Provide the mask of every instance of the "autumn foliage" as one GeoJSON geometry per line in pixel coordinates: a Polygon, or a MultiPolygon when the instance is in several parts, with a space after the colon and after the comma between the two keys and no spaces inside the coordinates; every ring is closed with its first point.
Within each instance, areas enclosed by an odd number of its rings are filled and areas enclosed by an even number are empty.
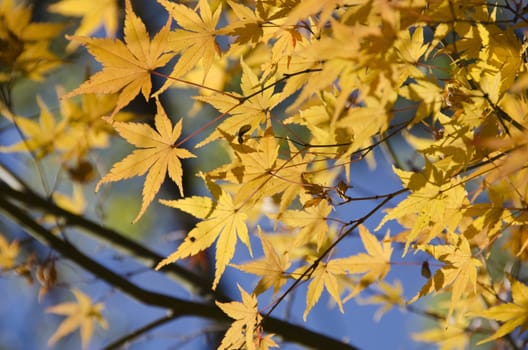
{"type": "MultiPolygon", "coordinates": [[[[30,5],[12,0],[0,1],[0,104],[2,133],[15,133],[19,141],[0,141],[0,151],[31,163],[20,174],[2,161],[0,213],[57,253],[52,263],[34,257],[5,226],[0,226],[0,269],[30,278],[39,271],[42,298],[59,281],[54,267],[62,257],[148,305],[164,302],[161,296],[155,302],[88,257],[83,261],[65,231],[74,227],[90,230],[95,237],[146,261],[160,274],[175,274],[200,291],[203,303],[187,308],[161,304],[175,314],[230,320],[218,349],[266,349],[280,346],[284,339],[321,349],[326,340],[347,349],[354,346],[315,333],[313,338],[295,338],[274,312],[294,292],[302,291],[304,321],[326,292],[342,313],[351,300],[382,306],[376,318],[394,307],[432,318],[433,328],[416,330],[412,338],[445,349],[462,349],[492,342],[499,348],[521,349],[527,345],[528,314],[527,237],[528,155],[528,74],[526,34],[528,7],[524,1],[387,0],[189,1],[150,0],[168,16],[157,32],[149,32],[131,0],[120,5],[117,0],[59,0],[47,8],[60,22],[34,22],[30,5]],[[127,191],[142,199],[133,223],[140,222],[158,203],[181,215],[197,220],[171,254],[162,257],[105,227],[97,216],[90,215],[104,187],[108,196],[117,195],[106,184],[144,176],[142,189],[132,187],[127,191]],[[74,86],[57,86],[54,101],[34,95],[38,114],[18,114],[16,87],[30,80],[45,84],[47,78],[71,65],[83,51],[99,63],[74,86]],[[401,187],[381,193],[375,178],[356,177],[357,169],[365,164],[373,170],[380,160],[390,162],[390,177],[399,179],[401,187]],[[253,277],[254,284],[237,281],[240,299],[231,301],[218,292],[224,276],[235,268],[253,277]],[[202,259],[205,251],[213,251],[212,280],[200,285],[184,258],[202,259]],[[397,266],[422,275],[423,286],[414,291],[389,274],[397,266]],[[192,93],[193,106],[187,115],[175,113],[167,103],[175,91],[192,93]],[[130,153],[107,169],[101,161],[119,138],[130,145],[130,153]],[[128,106],[138,98],[155,106],[152,115],[137,115],[128,106]],[[185,182],[192,171],[207,191],[196,191],[185,182]],[[52,42],[63,33],[68,41],[63,50],[52,51],[52,42]],[[70,186],[70,197],[56,190],[59,182],[70,186]],[[173,195],[160,189],[170,181],[177,187],[173,195]],[[223,163],[209,161],[213,151],[222,153],[223,163]],[[79,18],[78,27],[66,26],[66,18],[79,18]],[[59,170],[50,185],[49,164],[59,170]],[[235,262],[235,254],[243,251],[249,259],[235,262]],[[429,301],[422,310],[414,305],[421,299],[429,301]],[[208,108],[216,110],[212,119],[202,112],[208,108]],[[198,169],[185,166],[192,157],[198,169]],[[94,33],[103,26],[107,37],[94,33]],[[122,23],[122,37],[115,37],[122,23]]],[[[66,317],[48,341],[51,345],[79,329],[83,347],[89,346],[95,323],[107,329],[102,302],[94,302],[77,287],[70,286],[76,302],[66,301],[47,310],[66,317]]]]}

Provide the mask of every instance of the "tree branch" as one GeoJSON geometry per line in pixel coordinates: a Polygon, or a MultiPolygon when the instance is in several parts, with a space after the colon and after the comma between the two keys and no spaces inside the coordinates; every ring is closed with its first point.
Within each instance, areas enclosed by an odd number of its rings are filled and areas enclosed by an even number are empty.
{"type": "MultiPolygon", "coordinates": [[[[85,254],[72,244],[61,239],[38,223],[23,210],[12,203],[4,196],[0,196],[0,207],[15,221],[21,226],[26,228],[31,235],[36,239],[107,283],[140,302],[148,305],[163,308],[172,313],[174,317],[181,316],[196,316],[227,323],[231,321],[216,305],[195,302],[156,292],[150,291],[140,287],[114,272],[85,254]]],[[[355,347],[309,329],[271,317],[267,317],[263,324],[266,331],[274,333],[288,341],[298,343],[310,347],[322,349],[355,350],[355,347]]],[[[0,190],[8,189],[0,187],[0,190]]]]}
{"type": "Polygon", "coordinates": [[[110,344],[105,346],[103,350],[113,350],[118,349],[123,346],[135,339],[155,328],[159,326],[172,321],[179,317],[171,313],[163,317],[155,320],[149,323],[118,339],[110,344]]]}
{"type": "MultiPolygon", "coordinates": [[[[136,242],[115,231],[90,220],[61,208],[52,202],[44,198],[27,188],[23,191],[16,190],[12,188],[4,182],[0,181],[0,192],[7,198],[11,198],[23,203],[25,207],[36,209],[64,220],[66,226],[81,228],[86,233],[94,237],[99,241],[103,241],[122,253],[136,258],[136,260],[153,269],[164,257],[136,242]]],[[[176,280],[190,290],[202,295],[209,295],[219,300],[227,300],[227,297],[211,290],[211,283],[200,276],[184,268],[175,264],[171,264],[164,268],[164,272],[170,277],[176,280]]]]}

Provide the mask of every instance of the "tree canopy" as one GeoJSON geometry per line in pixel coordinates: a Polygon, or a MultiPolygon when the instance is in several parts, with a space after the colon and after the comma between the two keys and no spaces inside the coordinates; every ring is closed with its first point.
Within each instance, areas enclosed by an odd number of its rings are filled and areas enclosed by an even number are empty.
{"type": "Polygon", "coordinates": [[[334,339],[322,329],[311,330],[287,314],[292,294],[304,305],[297,318],[307,321],[324,295],[345,315],[348,302],[379,305],[378,318],[394,307],[431,319],[427,329],[416,329],[411,336],[417,342],[433,343],[440,349],[464,349],[469,347],[522,349],[528,345],[528,275],[525,269],[528,257],[528,93],[527,49],[528,5],[525,1],[385,0],[220,0],[174,1],[62,0],[51,2],[0,1],[0,219],[0,269],[2,276],[16,275],[37,281],[38,300],[46,300],[59,288],[71,290],[45,310],[62,320],[47,341],[51,346],[78,331],[83,349],[113,323],[104,315],[114,304],[86,291],[63,268],[84,271],[110,288],[147,306],[166,310],[165,316],[119,335],[106,348],[120,347],[169,322],[194,315],[218,323],[222,336],[209,342],[219,349],[270,349],[292,342],[319,349],[355,349],[355,339],[334,339]],[[100,250],[141,264],[156,277],[175,281],[186,293],[174,294],[160,286],[144,287],[98,256],[100,250]],[[107,219],[111,212],[129,213],[138,230],[163,230],[155,239],[177,240],[172,252],[158,252],[148,235],[130,236],[120,224],[107,219]],[[400,281],[399,274],[415,274],[423,281],[417,289],[400,281]],[[137,208],[111,201],[124,193],[138,199],[137,208]],[[165,17],[146,26],[148,10],[156,8],[165,17]],[[173,217],[140,226],[161,209],[173,217]],[[386,191],[386,179],[398,179],[399,186],[386,191]],[[227,285],[238,294],[226,293],[227,285]]]}

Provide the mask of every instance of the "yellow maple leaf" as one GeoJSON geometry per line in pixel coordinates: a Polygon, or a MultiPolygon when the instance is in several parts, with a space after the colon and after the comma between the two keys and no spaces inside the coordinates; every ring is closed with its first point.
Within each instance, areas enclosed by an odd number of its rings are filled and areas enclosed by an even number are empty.
{"type": "MultiPolygon", "coordinates": [[[[314,156],[310,153],[305,155],[300,154],[292,143],[280,150],[281,145],[273,135],[273,131],[268,120],[268,127],[262,136],[260,128],[250,137],[246,137],[245,131],[252,128],[249,124],[243,125],[235,135],[223,134],[233,150],[232,161],[209,172],[211,179],[227,181],[241,186],[236,189],[235,203],[243,203],[262,204],[273,197],[280,198],[278,213],[284,211],[298,195],[307,188],[303,176],[307,176],[305,171],[310,161],[314,156]],[[234,141],[238,137],[238,142],[234,141]]],[[[331,178],[326,172],[325,179],[331,178]]],[[[257,213],[262,215],[262,210],[257,213]]]]}
{"type": "Polygon", "coordinates": [[[386,234],[382,241],[381,241],[364,226],[360,225],[358,229],[361,240],[366,252],[344,258],[336,259],[334,261],[337,266],[347,273],[352,274],[362,274],[360,282],[344,300],[348,300],[371,284],[381,280],[386,276],[390,269],[391,263],[392,248],[388,231],[386,234]]]}
{"type": "Polygon", "coordinates": [[[307,0],[298,3],[293,9],[289,15],[286,21],[286,25],[291,25],[306,19],[307,17],[319,14],[318,20],[319,18],[318,26],[323,27],[341,5],[346,2],[343,0],[307,0]]]}
{"type": "Polygon", "coordinates": [[[514,331],[519,326],[522,333],[528,330],[528,286],[521,282],[510,277],[509,278],[511,283],[512,299],[513,299],[511,303],[505,303],[501,305],[495,306],[477,313],[473,313],[473,315],[496,320],[504,323],[496,330],[494,334],[480,341],[477,345],[498,339],[514,331]]]}
{"type": "Polygon", "coordinates": [[[370,304],[380,304],[381,306],[374,315],[374,320],[379,321],[383,315],[393,307],[398,306],[402,307],[405,305],[405,301],[403,297],[403,291],[401,283],[399,280],[395,280],[394,285],[392,285],[383,281],[378,282],[379,289],[378,294],[375,294],[363,300],[362,299],[358,300],[359,305],[370,304]]]}
{"type": "Polygon", "coordinates": [[[82,186],[74,183],[71,196],[69,196],[59,192],[54,192],[52,196],[56,204],[60,207],[72,213],[81,215],[85,211],[86,205],[86,201],[84,197],[82,186]]]}
{"type": "Polygon", "coordinates": [[[478,32],[478,37],[477,41],[479,45],[478,59],[481,64],[473,66],[470,71],[471,78],[478,82],[483,93],[486,93],[492,103],[497,104],[514,82],[516,74],[521,68],[523,63],[522,56],[524,49],[521,44],[512,28],[497,28],[493,25],[486,25],[480,24],[475,27],[478,32]]]}
{"type": "Polygon", "coordinates": [[[439,168],[427,161],[425,169],[421,172],[409,172],[394,168],[395,174],[399,176],[405,186],[411,190],[411,194],[388,212],[376,229],[377,230],[389,220],[400,219],[410,214],[417,213],[417,218],[406,238],[406,242],[404,253],[405,255],[411,243],[417,238],[420,233],[429,228],[433,231],[428,235],[431,239],[435,237],[445,229],[454,230],[462,218],[462,211],[460,210],[467,201],[467,193],[461,181],[457,178],[452,178],[439,168]]]}
{"type": "Polygon", "coordinates": [[[144,213],[165,180],[167,173],[178,187],[183,197],[182,174],[182,167],[180,159],[196,157],[186,149],[175,147],[182,130],[182,120],[178,121],[173,127],[160,102],[157,99],[157,113],[155,117],[155,130],[147,124],[128,122],[118,122],[109,119],[115,130],[126,140],[138,148],[121,161],[113,165],[112,169],[97,183],[96,192],[103,183],[118,181],[135,176],[141,176],[148,171],[143,188],[141,209],[133,223],[137,222],[144,213]]]}
{"type": "Polygon", "coordinates": [[[104,329],[108,329],[108,325],[106,319],[102,316],[103,304],[101,303],[93,304],[89,296],[74,288],[72,291],[77,301],[75,302],[66,302],[47,308],[46,312],[68,316],[58,327],[48,341],[48,345],[51,346],[59,340],[79,328],[80,329],[82,348],[85,349],[91,339],[93,332],[95,322],[104,329]]]}
{"type": "Polygon", "coordinates": [[[228,0],[227,2],[237,19],[237,20],[232,19],[228,25],[221,30],[224,32],[235,38],[234,39],[233,45],[240,45],[249,44],[254,47],[261,39],[263,32],[263,28],[262,24],[266,21],[259,15],[259,11],[252,9],[234,1],[228,0]]]}
{"type": "Polygon", "coordinates": [[[279,215],[281,222],[290,227],[300,228],[300,231],[296,235],[294,246],[298,247],[312,241],[317,243],[317,248],[320,249],[326,238],[328,230],[328,216],[332,209],[332,207],[325,199],[316,205],[305,208],[302,210],[288,210],[279,215]]]}
{"type": "Polygon", "coordinates": [[[266,349],[270,347],[276,347],[277,345],[271,338],[272,334],[263,335],[261,325],[262,317],[258,311],[258,302],[255,294],[249,294],[241,287],[237,285],[242,297],[242,302],[235,301],[227,303],[216,302],[216,305],[231,318],[235,320],[225,334],[219,347],[218,350],[239,349],[244,348],[249,350],[266,349]]]}
{"type": "Polygon", "coordinates": [[[7,270],[13,268],[15,265],[15,260],[19,253],[20,249],[19,242],[15,240],[9,243],[4,236],[0,232],[0,270],[7,270]]]}
{"type": "Polygon", "coordinates": [[[76,138],[72,135],[66,132],[67,121],[63,118],[58,124],[48,108],[44,103],[40,97],[37,97],[37,103],[40,110],[39,122],[38,123],[30,119],[16,116],[12,119],[19,129],[24,135],[25,139],[13,145],[0,147],[0,152],[34,152],[37,160],[49,154],[54,153],[66,152],[72,148],[76,143],[76,138]]]}
{"type": "Polygon", "coordinates": [[[414,114],[413,123],[417,123],[431,115],[439,116],[443,101],[442,96],[442,89],[437,84],[426,79],[417,79],[416,82],[402,87],[400,91],[401,96],[413,101],[419,102],[418,110],[414,114]]]}
{"type": "MultiPolygon", "coordinates": [[[[232,162],[233,168],[238,167],[242,169],[239,174],[233,169],[237,182],[239,181],[242,185],[235,196],[236,200],[242,202],[249,201],[256,202],[264,198],[273,196],[282,192],[280,208],[285,208],[298,193],[303,190],[301,176],[306,168],[306,164],[300,156],[287,159],[279,158],[279,151],[280,145],[273,134],[273,129],[269,126],[263,135],[253,142],[246,142],[247,147],[236,148],[235,155],[238,159],[238,162],[232,162]]],[[[286,151],[281,153],[284,155],[286,151]]]]}
{"type": "Polygon", "coordinates": [[[112,116],[127,105],[130,101],[140,93],[148,100],[152,90],[151,73],[154,69],[164,66],[175,54],[167,49],[167,40],[170,29],[170,21],[150,40],[144,24],[141,20],[133,11],[130,0],[127,0],[124,30],[124,42],[120,40],[81,37],[73,35],[69,38],[85,45],[90,52],[103,66],[102,71],[98,72],[74,90],[63,97],[68,98],[79,94],[94,93],[114,93],[120,91],[112,116]]]}
{"type": "MultiPolygon", "coordinates": [[[[378,124],[373,117],[378,111],[374,111],[370,108],[361,108],[351,109],[344,119],[340,118],[336,120],[333,116],[336,99],[330,92],[322,92],[317,103],[313,102],[306,108],[299,111],[299,113],[285,120],[285,124],[292,123],[302,125],[309,129],[311,136],[310,145],[324,145],[328,146],[335,144],[358,143],[358,148],[368,141],[356,141],[363,130],[362,124],[368,124],[370,129],[367,139],[379,129],[378,124]],[[358,118],[353,118],[351,113],[353,110],[367,114],[368,122],[363,122],[358,118]]],[[[343,153],[344,146],[326,147],[325,151],[329,153],[343,153]]]]}
{"type": "Polygon", "coordinates": [[[337,264],[336,260],[332,260],[326,263],[320,262],[311,274],[311,280],[307,290],[306,299],[306,307],[302,317],[306,322],[307,316],[322,294],[323,288],[327,290],[330,295],[337,304],[342,314],[344,312],[342,299],[341,298],[341,289],[338,283],[337,275],[344,275],[345,273],[337,264]]]}
{"type": "MultiPolygon", "coordinates": [[[[203,63],[204,79],[212,65],[214,59],[215,53],[220,54],[220,49],[216,42],[216,26],[219,20],[221,12],[221,5],[212,13],[208,0],[199,0],[198,6],[200,13],[199,15],[187,6],[165,0],[158,0],[159,3],[164,6],[169,13],[176,21],[181,29],[177,29],[171,32],[168,37],[168,45],[175,51],[181,54],[170,75],[173,78],[178,78],[193,69],[200,60],[203,63]]],[[[165,90],[171,85],[173,81],[168,80],[157,93],[158,94],[165,90]]]]}
{"type": "Polygon", "coordinates": [[[469,348],[470,340],[470,335],[466,329],[468,325],[467,318],[460,314],[455,314],[455,319],[451,318],[450,320],[439,320],[434,327],[417,333],[412,333],[411,338],[416,341],[432,344],[437,350],[464,350],[469,348]]]}
{"type": "MultiPolygon", "coordinates": [[[[359,228],[359,233],[363,244],[367,252],[344,258],[333,259],[327,262],[319,262],[310,275],[311,281],[308,287],[306,299],[306,308],[302,317],[306,320],[307,315],[320,298],[324,287],[337,304],[341,312],[343,312],[343,302],[341,295],[344,286],[339,284],[339,276],[343,276],[351,274],[362,274],[361,279],[352,293],[344,299],[346,301],[374,282],[382,280],[388,272],[390,268],[390,259],[392,250],[388,234],[384,238],[382,243],[362,225],[359,228]]],[[[304,266],[292,274],[295,274],[305,270],[304,266]]]]}
{"type": "MultiPolygon", "coordinates": [[[[73,144],[65,159],[75,159],[77,163],[89,153],[92,149],[99,148],[105,148],[109,146],[110,137],[113,133],[113,129],[102,117],[107,115],[113,111],[119,94],[83,94],[80,101],[74,101],[70,99],[60,99],[60,115],[67,120],[67,135],[75,135],[75,144],[73,144]]],[[[119,112],[112,117],[118,121],[127,121],[133,118],[135,115],[129,112],[119,112]]],[[[62,87],[57,87],[57,96],[63,96],[64,94],[62,87]]]]}
{"type": "MultiPolygon", "coordinates": [[[[196,97],[197,100],[208,103],[224,114],[229,114],[206,139],[199,143],[197,147],[203,146],[217,139],[222,137],[222,132],[234,133],[245,125],[251,126],[246,132],[250,134],[262,123],[268,119],[270,111],[282,100],[282,94],[273,92],[273,89],[262,90],[263,83],[259,79],[255,72],[241,59],[242,72],[241,83],[242,96],[235,93],[223,94],[215,94],[208,96],[200,96],[196,97]]],[[[273,84],[274,80],[272,79],[265,84],[273,84]]]]}
{"type": "Polygon", "coordinates": [[[211,206],[206,210],[212,212],[206,217],[203,216],[205,208],[199,212],[198,217],[203,219],[187,235],[176,251],[160,262],[155,268],[158,269],[177,260],[194,255],[208,248],[217,240],[216,247],[216,264],[215,277],[212,288],[215,289],[222,275],[234,254],[235,248],[237,241],[237,237],[246,245],[252,255],[249,239],[248,230],[246,224],[247,214],[241,210],[241,208],[235,206],[231,197],[228,193],[222,191],[216,203],[209,201],[197,196],[180,200],[160,200],[161,203],[194,214],[194,209],[206,203],[211,206]]]}
{"type": "MultiPolygon", "coordinates": [[[[119,9],[117,0],[93,0],[89,1],[79,0],[63,0],[48,6],[50,12],[58,13],[67,16],[82,17],[81,23],[73,35],[82,36],[86,36],[91,34],[104,24],[107,37],[115,37],[118,27],[119,9]]],[[[73,49],[77,47],[76,42],[70,42],[68,49],[73,49]]]]}
{"type": "Polygon", "coordinates": [[[402,59],[406,62],[411,63],[417,63],[428,48],[428,44],[424,42],[423,27],[416,27],[412,35],[410,33],[408,30],[404,30],[401,35],[400,41],[395,44],[397,50],[402,59]]]}
{"type": "Polygon", "coordinates": [[[65,25],[57,23],[38,23],[32,22],[32,8],[26,4],[17,1],[9,0],[3,0],[0,3],[0,39],[2,46],[0,54],[0,82],[10,81],[21,75],[30,79],[40,81],[42,78],[43,74],[56,67],[61,63],[60,59],[49,50],[50,41],[58,36],[63,29],[65,25]]]}
{"type": "Polygon", "coordinates": [[[259,229],[259,237],[261,241],[264,255],[261,259],[255,260],[239,265],[231,265],[242,271],[256,275],[261,276],[261,277],[254,291],[257,295],[267,290],[273,286],[274,292],[275,293],[283,286],[287,279],[285,272],[291,264],[287,254],[279,255],[272,244],[259,229]]]}
{"type": "Polygon", "coordinates": [[[437,270],[433,276],[429,279],[416,296],[411,299],[410,304],[419,298],[432,292],[451,287],[451,301],[447,316],[448,319],[455,308],[456,304],[460,302],[463,296],[467,294],[467,289],[470,289],[475,295],[477,284],[477,276],[478,268],[483,265],[480,261],[473,257],[469,241],[462,235],[457,235],[451,232],[447,236],[447,244],[443,245],[428,245],[418,246],[417,248],[430,254],[436,259],[446,264],[441,269],[437,270]]]}

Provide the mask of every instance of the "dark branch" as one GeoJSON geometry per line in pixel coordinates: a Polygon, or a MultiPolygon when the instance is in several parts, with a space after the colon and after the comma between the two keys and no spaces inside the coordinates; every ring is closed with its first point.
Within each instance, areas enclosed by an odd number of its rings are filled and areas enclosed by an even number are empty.
{"type": "MultiPolygon", "coordinates": [[[[117,250],[130,256],[134,257],[140,262],[153,269],[164,257],[136,242],[115,231],[76,214],[70,212],[57,206],[52,202],[27,189],[23,191],[19,191],[12,188],[3,182],[0,182],[0,192],[7,198],[11,198],[23,203],[25,207],[36,209],[64,220],[65,226],[81,228],[99,241],[107,243],[117,250]]],[[[165,273],[190,289],[202,295],[210,295],[220,300],[227,300],[226,296],[220,295],[212,291],[210,287],[210,283],[194,273],[175,264],[171,264],[164,268],[165,273]]]]}
{"type": "MultiPolygon", "coordinates": [[[[89,257],[72,244],[61,239],[38,223],[22,209],[12,203],[4,196],[0,196],[0,208],[21,226],[26,228],[33,237],[92,274],[140,302],[151,306],[163,308],[172,313],[173,317],[184,316],[196,316],[222,322],[229,323],[230,319],[217,307],[213,304],[199,303],[156,292],[150,291],[140,287],[89,257]]],[[[279,319],[267,317],[263,324],[267,332],[275,333],[286,341],[298,343],[310,347],[322,349],[332,349],[355,350],[355,347],[319,333],[315,332],[301,326],[295,325],[279,319]]],[[[4,190],[9,187],[1,183],[3,185],[0,190],[4,190]]]]}

